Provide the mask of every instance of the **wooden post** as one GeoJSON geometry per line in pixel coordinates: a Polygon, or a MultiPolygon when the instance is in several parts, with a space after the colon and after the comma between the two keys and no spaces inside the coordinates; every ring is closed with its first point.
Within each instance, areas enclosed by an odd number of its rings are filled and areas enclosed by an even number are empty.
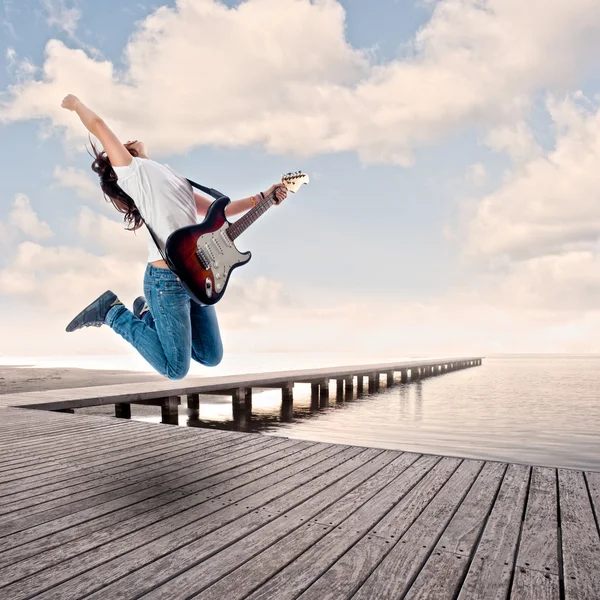
{"type": "Polygon", "coordinates": [[[291,422],[293,419],[293,383],[290,382],[286,385],[282,387],[282,397],[281,414],[280,418],[282,422],[291,422]]]}
{"type": "Polygon", "coordinates": [[[352,398],[353,394],[354,382],[354,378],[355,377],[351,376],[345,379],[345,392],[346,396],[352,398]]]}
{"type": "Polygon", "coordinates": [[[387,374],[387,387],[391,387],[394,383],[394,372],[392,371],[388,371],[387,374]]]}
{"type": "Polygon", "coordinates": [[[187,394],[187,411],[188,419],[193,420],[199,420],[200,398],[200,394],[187,394]]]}
{"type": "Polygon", "coordinates": [[[336,399],[337,401],[341,401],[343,400],[344,392],[344,381],[342,378],[338,378],[337,380],[336,378],[336,399]]]}
{"type": "Polygon", "coordinates": [[[401,372],[401,383],[407,383],[408,379],[408,370],[406,369],[402,369],[401,372]]]}
{"type": "Polygon", "coordinates": [[[413,381],[420,378],[420,371],[418,367],[411,367],[410,369],[411,381],[413,381]]]}
{"type": "Polygon", "coordinates": [[[364,376],[361,374],[357,376],[357,396],[362,396],[364,392],[364,376]]]}
{"type": "Polygon", "coordinates": [[[115,417],[127,419],[131,419],[131,405],[128,403],[115,403],[115,417]]]}
{"type": "Polygon", "coordinates": [[[330,380],[326,379],[319,383],[320,391],[319,404],[321,408],[325,408],[329,406],[329,381],[330,380]]]}
{"type": "Polygon", "coordinates": [[[375,383],[376,387],[376,391],[378,391],[380,389],[381,381],[381,373],[377,372],[379,373],[376,373],[375,383]]]}
{"type": "Polygon", "coordinates": [[[319,406],[319,384],[317,383],[311,383],[311,409],[317,409],[319,406]]]}
{"type": "Polygon", "coordinates": [[[376,384],[377,374],[373,373],[369,375],[369,382],[368,389],[369,393],[373,393],[375,392],[377,388],[376,384]]]}
{"type": "Polygon", "coordinates": [[[170,396],[162,399],[161,411],[162,421],[163,424],[167,424],[178,425],[178,408],[180,400],[178,396],[170,396]]]}
{"type": "Polygon", "coordinates": [[[247,430],[251,417],[251,410],[252,404],[251,395],[252,391],[251,388],[245,388],[241,387],[232,391],[232,407],[233,419],[236,429],[243,431],[247,430]]]}

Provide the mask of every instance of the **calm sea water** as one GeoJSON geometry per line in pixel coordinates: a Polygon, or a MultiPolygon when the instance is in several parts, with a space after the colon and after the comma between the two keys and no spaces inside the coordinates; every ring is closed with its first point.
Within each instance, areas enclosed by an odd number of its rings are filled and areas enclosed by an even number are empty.
{"type": "Polygon", "coordinates": [[[333,381],[327,408],[311,408],[309,385],[296,385],[294,393],[294,414],[291,422],[282,422],[280,411],[280,391],[270,390],[254,394],[252,415],[233,421],[230,399],[224,398],[202,402],[199,421],[189,422],[183,414],[179,424],[263,432],[270,435],[301,439],[457,456],[600,471],[600,356],[518,357],[486,358],[481,366],[407,384],[398,383],[387,390],[384,385],[377,393],[337,400],[333,381]]]}

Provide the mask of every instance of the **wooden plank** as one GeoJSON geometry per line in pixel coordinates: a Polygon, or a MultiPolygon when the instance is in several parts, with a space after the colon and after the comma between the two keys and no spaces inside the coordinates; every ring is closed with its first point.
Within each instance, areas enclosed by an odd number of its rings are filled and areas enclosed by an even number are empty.
{"type": "MultiPolygon", "coordinates": [[[[109,504],[114,500],[136,495],[147,489],[153,489],[156,495],[169,489],[164,487],[169,478],[163,475],[153,478],[142,478],[139,482],[125,486],[109,486],[108,490],[79,499],[76,504],[60,502],[53,507],[40,512],[18,511],[9,514],[0,519],[0,549],[3,545],[2,536],[7,536],[25,530],[29,530],[34,527],[73,514],[83,512],[93,507],[109,504]]],[[[171,478],[177,474],[173,473],[171,478]]],[[[183,470],[187,470],[184,465],[183,470]]]]}
{"type": "MultiPolygon", "coordinates": [[[[459,474],[455,484],[448,487],[460,464],[460,460],[445,458],[390,511],[370,530],[366,532],[354,545],[322,573],[318,579],[298,597],[304,600],[320,598],[327,600],[351,597],[375,569],[380,565],[382,569],[366,586],[364,593],[358,592],[357,598],[399,597],[401,589],[408,587],[403,574],[393,570],[393,566],[384,559],[402,538],[400,548],[394,557],[410,573],[412,553],[413,562],[419,562],[419,551],[415,548],[413,553],[407,552],[404,537],[413,527],[418,528],[417,523],[420,518],[428,519],[423,513],[440,493],[442,501],[435,504],[444,519],[444,500],[448,504],[449,498],[439,490],[447,489],[456,492],[456,488],[460,488],[459,498],[451,497],[449,510],[453,511],[481,468],[480,464],[466,466],[459,474]],[[389,582],[382,579],[381,574],[385,577],[395,577],[397,581],[389,582]],[[466,473],[468,482],[462,475],[466,473]]],[[[435,542],[435,538],[430,540],[431,547],[435,542]]],[[[419,532],[415,530],[415,535],[419,538],[419,532]]],[[[425,547],[419,550],[425,550],[427,545],[423,539],[425,547]]],[[[435,530],[435,525],[429,525],[435,530]]],[[[420,537],[425,535],[422,531],[420,537]]]]}
{"type": "MultiPolygon", "coordinates": [[[[189,458],[184,461],[172,461],[168,466],[168,473],[164,472],[152,477],[148,472],[130,474],[126,479],[116,479],[108,478],[104,485],[86,486],[86,489],[80,490],[76,487],[71,489],[68,495],[62,494],[53,500],[46,496],[42,499],[33,499],[24,506],[20,503],[16,506],[9,506],[0,517],[0,526],[3,530],[3,524],[26,519],[27,527],[56,518],[62,514],[67,514],[75,510],[81,510],[136,491],[142,487],[164,484],[173,479],[176,473],[189,471],[189,458]],[[77,503],[75,507],[69,505],[77,503]]],[[[182,451],[179,445],[176,450],[175,457],[182,451]]],[[[172,451],[171,447],[166,450],[172,451]]]]}
{"type": "Polygon", "coordinates": [[[123,431],[118,426],[113,429],[104,428],[99,431],[89,427],[85,431],[87,435],[87,440],[78,438],[77,433],[73,432],[69,435],[56,439],[56,444],[49,441],[40,447],[33,447],[17,451],[10,448],[2,450],[4,459],[0,464],[0,470],[4,471],[12,466],[24,466],[35,461],[45,460],[77,454],[81,451],[90,448],[90,437],[94,436],[94,446],[97,442],[100,448],[110,444],[112,440],[125,437],[127,433],[123,431]]]}
{"type": "Polygon", "coordinates": [[[197,486],[197,490],[182,497],[180,491],[175,499],[167,499],[159,506],[142,502],[115,513],[96,518],[70,528],[30,542],[0,555],[0,567],[22,561],[18,566],[17,579],[74,556],[78,556],[86,551],[132,532],[152,525],[185,510],[198,510],[198,506],[214,498],[218,503],[212,503],[212,512],[219,510],[223,504],[238,502],[262,489],[272,483],[263,471],[264,465],[272,464],[277,468],[281,466],[280,478],[284,479],[289,475],[313,467],[313,472],[330,467],[326,461],[343,451],[339,446],[328,446],[316,455],[299,459],[294,455],[294,468],[287,466],[285,453],[281,453],[276,461],[269,457],[248,464],[234,467],[227,472],[230,476],[228,490],[222,486],[222,473],[217,473],[203,480],[204,487],[197,486]],[[264,479],[263,484],[257,484],[253,476],[264,479]],[[33,557],[28,563],[24,560],[33,557]]]}
{"type": "MultiPolygon", "coordinates": [[[[152,487],[85,510],[78,511],[39,525],[15,532],[0,539],[0,551],[4,551],[30,541],[70,527],[110,512],[116,511],[151,497],[164,493],[164,489],[152,487]]],[[[187,481],[203,479],[219,472],[226,471],[231,467],[231,458],[235,459],[239,462],[251,462],[265,453],[272,453],[281,443],[272,444],[268,443],[261,445],[257,451],[249,452],[245,449],[222,457],[215,461],[211,461],[210,466],[202,468],[201,473],[189,475],[187,481]]]]}
{"type": "Polygon", "coordinates": [[[391,509],[409,495],[411,490],[433,472],[439,473],[439,457],[426,456],[420,458],[345,520],[337,526],[324,524],[330,522],[326,520],[314,522],[304,525],[258,556],[254,562],[255,568],[260,569],[260,578],[266,582],[246,597],[255,600],[259,598],[284,600],[288,598],[295,598],[350,547],[375,525],[391,509]]]}
{"type": "Polygon", "coordinates": [[[128,448],[135,453],[137,448],[160,447],[167,447],[174,442],[163,435],[150,436],[143,432],[132,432],[132,436],[119,436],[110,440],[110,443],[99,445],[97,453],[91,446],[88,434],[88,449],[79,453],[75,453],[71,459],[65,459],[57,460],[52,456],[38,460],[28,465],[17,465],[0,472],[0,493],[6,484],[31,477],[39,478],[46,474],[61,470],[68,469],[72,470],[77,467],[86,465],[86,459],[92,458],[94,462],[103,461],[110,462],[111,457],[124,455],[123,450],[128,448]]]}
{"type": "Polygon", "coordinates": [[[468,567],[468,559],[473,553],[494,502],[505,472],[506,465],[498,463],[486,463],[475,482],[440,538],[433,552],[425,564],[406,596],[406,600],[438,600],[455,598],[468,567]]]}
{"type": "Polygon", "coordinates": [[[439,537],[473,484],[482,468],[483,463],[476,461],[465,461],[457,469],[399,541],[385,537],[387,555],[381,562],[369,560],[360,559],[361,552],[368,554],[378,554],[371,551],[372,540],[368,536],[364,538],[355,546],[301,597],[316,598],[320,592],[322,599],[335,598],[339,591],[353,592],[360,586],[352,600],[366,600],[372,598],[390,598],[403,597],[434,547],[439,537]],[[359,575],[359,570],[353,571],[351,563],[360,561],[367,569],[359,575]]]}
{"type": "Polygon", "coordinates": [[[510,464],[507,470],[497,498],[459,595],[459,600],[482,598],[488,600],[503,599],[507,597],[513,571],[519,533],[520,533],[529,481],[530,470],[528,466],[510,464]]]}
{"type": "Polygon", "coordinates": [[[560,517],[561,521],[565,600],[581,600],[595,598],[600,598],[600,541],[597,526],[583,473],[569,470],[559,469],[558,474],[560,517]]]}
{"type": "Polygon", "coordinates": [[[559,600],[560,596],[560,585],[558,576],[529,569],[518,567],[514,577],[510,600],[559,600]]]}
{"type": "Polygon", "coordinates": [[[203,451],[212,452],[216,449],[230,446],[229,442],[223,440],[221,444],[216,444],[212,441],[201,438],[201,442],[195,444],[192,440],[186,441],[182,440],[160,453],[160,458],[153,456],[128,464],[128,469],[124,470],[122,466],[103,473],[94,472],[72,479],[5,496],[0,503],[0,515],[30,506],[39,506],[53,500],[66,496],[99,487],[110,482],[118,483],[126,478],[145,477],[149,477],[153,471],[159,471],[166,467],[170,470],[183,463],[187,464],[191,457],[203,451]],[[129,471],[134,471],[133,476],[129,471]]]}
{"type": "MultiPolygon", "coordinates": [[[[135,462],[149,456],[157,456],[162,449],[169,446],[168,442],[164,442],[159,445],[149,444],[144,449],[139,451],[135,449],[128,452],[120,451],[107,458],[92,460],[83,463],[72,467],[61,465],[59,469],[54,471],[50,470],[32,474],[25,478],[20,478],[8,483],[3,483],[0,487],[0,493],[4,495],[43,485],[51,481],[53,482],[68,479],[75,475],[81,473],[82,469],[94,469],[98,471],[111,471],[114,465],[135,462]]],[[[244,444],[250,444],[255,443],[251,438],[244,444]]]]}
{"type": "MultiPolygon", "coordinates": [[[[160,557],[165,556],[182,547],[192,549],[193,541],[212,532],[214,545],[228,544],[221,531],[224,525],[231,523],[232,535],[243,536],[246,530],[238,528],[242,516],[246,515],[250,522],[246,526],[257,528],[259,519],[268,519],[272,514],[257,509],[266,504],[275,503],[273,496],[282,502],[278,496],[282,491],[290,504],[295,505],[314,495],[315,490],[328,485],[356,468],[377,454],[369,450],[346,448],[333,457],[321,463],[314,469],[318,472],[331,467],[318,477],[314,477],[313,469],[309,469],[300,476],[285,480],[269,488],[268,493],[260,493],[249,497],[240,505],[230,505],[215,511],[210,510],[210,502],[204,517],[198,510],[183,512],[161,521],[151,528],[145,528],[57,565],[30,578],[23,579],[2,591],[11,593],[11,600],[18,600],[47,589],[38,598],[58,598],[62,600],[91,593],[111,583],[124,577],[133,571],[132,576],[140,576],[139,586],[135,585],[136,592],[141,593],[157,574],[155,567],[160,557]]],[[[107,591],[103,598],[110,597],[111,592],[107,591]]]]}
{"type": "Polygon", "coordinates": [[[600,523],[600,472],[586,472],[585,476],[596,520],[596,523],[600,523]]]}
{"type": "MultiPolygon", "coordinates": [[[[251,561],[260,551],[267,550],[288,534],[317,517],[328,522],[328,526],[321,527],[314,521],[310,523],[310,532],[317,535],[304,540],[304,544],[310,544],[346,518],[397,477],[417,459],[417,455],[404,454],[399,456],[394,452],[387,450],[352,473],[293,509],[198,564],[187,570],[149,594],[148,599],[157,594],[166,597],[184,597],[195,594],[210,585],[208,597],[233,599],[243,597],[261,582],[260,576],[266,563],[265,554],[251,561]]],[[[275,554],[280,560],[282,555],[275,554]]]]}
{"type": "Polygon", "coordinates": [[[21,560],[11,567],[0,570],[0,585],[6,585],[71,558],[75,558],[92,549],[163,520],[181,512],[188,511],[188,516],[205,516],[221,509],[223,505],[231,504],[257,492],[272,484],[272,479],[268,476],[274,472],[281,480],[317,465],[340,451],[339,448],[317,444],[300,444],[301,450],[296,452],[293,446],[281,451],[276,460],[265,459],[247,474],[241,474],[230,478],[228,491],[217,484],[218,475],[205,482],[204,493],[189,494],[184,497],[170,498],[168,502],[132,519],[116,516],[112,525],[106,522],[102,523],[103,527],[92,533],[88,527],[86,537],[74,536],[72,540],[61,539],[49,544],[44,540],[47,549],[43,552],[38,548],[24,556],[22,551],[23,546],[16,549],[21,560]]]}
{"type": "MultiPolygon", "coordinates": [[[[41,495],[85,482],[105,476],[116,480],[128,476],[131,470],[150,473],[156,467],[163,467],[166,460],[179,460],[170,458],[170,451],[163,451],[159,457],[153,455],[139,459],[128,459],[112,464],[108,472],[91,471],[80,475],[77,471],[66,476],[58,475],[50,480],[37,481],[33,480],[26,485],[19,486],[19,490],[9,493],[5,490],[4,495],[0,497],[0,504],[9,504],[29,498],[34,499],[41,495]]],[[[241,444],[244,448],[259,442],[257,440],[249,440],[234,442],[226,438],[218,441],[211,441],[201,437],[196,446],[197,452],[208,451],[211,455],[216,452],[222,454],[233,450],[241,444]]],[[[187,462],[188,457],[182,454],[182,458],[187,462]]],[[[175,450],[180,447],[174,445],[171,449],[175,450]]],[[[206,455],[202,454],[203,460],[206,455]]]]}
{"type": "Polygon", "coordinates": [[[559,576],[558,537],[558,506],[556,469],[533,467],[527,506],[516,564],[519,567],[559,576]]]}

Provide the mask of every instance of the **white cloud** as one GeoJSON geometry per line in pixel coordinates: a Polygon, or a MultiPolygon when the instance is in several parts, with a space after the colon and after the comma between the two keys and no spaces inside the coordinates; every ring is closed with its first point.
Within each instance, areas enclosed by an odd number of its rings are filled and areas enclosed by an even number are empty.
{"type": "Polygon", "coordinates": [[[46,19],[49,26],[61,29],[71,37],[74,37],[80,20],[82,15],[78,7],[74,5],[69,6],[66,0],[43,0],[42,4],[46,14],[46,19]]]}
{"type": "Polygon", "coordinates": [[[6,121],[45,117],[66,130],[67,137],[80,140],[84,132],[76,117],[60,109],[61,98],[70,91],[91,104],[123,136],[144,137],[155,153],[182,152],[201,144],[236,146],[262,143],[269,151],[305,154],[354,150],[366,161],[412,162],[412,149],[474,124],[499,129],[526,116],[533,94],[544,89],[564,90],[600,57],[600,6],[596,0],[529,0],[440,0],[433,8],[431,20],[416,34],[412,56],[380,65],[369,63],[369,54],[352,48],[345,38],[345,13],[336,0],[249,0],[231,10],[216,0],[179,0],[174,8],[161,7],[144,20],[126,47],[127,68],[119,73],[111,62],[94,60],[81,50],[73,50],[56,41],[48,42],[42,80],[13,86],[10,99],[0,113],[6,121]],[[257,35],[256,31],[283,31],[285,35],[257,35]]]}
{"type": "Polygon", "coordinates": [[[39,219],[37,214],[32,207],[29,198],[23,194],[17,194],[14,199],[11,210],[8,215],[6,222],[3,225],[3,229],[10,231],[11,228],[19,231],[27,236],[37,240],[47,239],[53,235],[52,231],[47,223],[39,219]]]}
{"type": "MultiPolygon", "coordinates": [[[[589,101],[579,95],[562,101],[550,100],[548,106],[556,134],[554,148],[544,152],[539,147],[535,152],[520,154],[521,159],[499,189],[476,202],[472,200],[465,204],[465,252],[480,266],[479,281],[491,303],[516,309],[545,311],[556,320],[561,312],[571,315],[597,311],[600,304],[600,107],[590,107],[589,101]]],[[[520,139],[529,139],[528,131],[521,129],[520,139]]]]}
{"type": "Polygon", "coordinates": [[[29,302],[42,306],[45,313],[49,315],[57,315],[76,314],[92,300],[107,289],[113,289],[125,299],[131,299],[141,293],[144,264],[116,254],[102,256],[98,256],[77,247],[65,246],[44,246],[31,242],[23,242],[18,247],[8,266],[0,271],[0,289],[3,296],[17,296],[29,302]]]}
{"type": "Polygon", "coordinates": [[[147,234],[144,227],[136,231],[125,231],[125,224],[106,217],[97,213],[86,207],[82,207],[78,214],[76,222],[76,230],[80,238],[89,243],[96,243],[105,253],[121,256],[126,263],[133,261],[140,262],[147,258],[147,234]]]}
{"type": "Polygon", "coordinates": [[[554,149],[540,156],[535,156],[520,166],[497,191],[482,199],[467,226],[468,239],[467,250],[471,255],[487,259],[505,258],[509,260],[519,260],[592,248],[596,244],[600,233],[600,106],[595,112],[584,109],[571,98],[561,102],[551,101],[548,107],[558,133],[554,149]]]}
{"type": "Polygon", "coordinates": [[[516,123],[500,126],[489,131],[485,142],[493,149],[497,151],[504,151],[511,157],[514,163],[518,165],[529,161],[541,155],[543,150],[538,146],[530,129],[524,121],[520,121],[516,123]]]}
{"type": "Polygon", "coordinates": [[[466,178],[466,183],[472,186],[478,187],[482,186],[486,183],[487,179],[487,171],[485,167],[482,163],[476,163],[469,166],[467,170],[466,178]]]}
{"type": "Polygon", "coordinates": [[[102,197],[102,193],[99,187],[85,171],[71,167],[63,167],[57,166],[54,170],[53,175],[54,183],[61,187],[73,189],[79,197],[86,199],[97,200],[102,197]]]}
{"type": "Polygon", "coordinates": [[[29,59],[20,59],[15,49],[13,48],[7,48],[5,53],[7,69],[10,74],[19,82],[30,81],[39,70],[29,59]]]}

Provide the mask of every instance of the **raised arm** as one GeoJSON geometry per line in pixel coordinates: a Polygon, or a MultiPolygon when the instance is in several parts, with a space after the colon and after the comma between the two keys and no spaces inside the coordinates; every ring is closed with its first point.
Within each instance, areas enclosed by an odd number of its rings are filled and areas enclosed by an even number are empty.
{"type": "MultiPolygon", "coordinates": [[[[262,198],[260,193],[250,197],[232,201],[226,208],[225,212],[227,217],[238,215],[254,207],[262,198]]],[[[209,206],[212,204],[212,200],[194,192],[194,198],[198,215],[204,216],[208,210],[209,206]]],[[[287,196],[287,190],[284,184],[275,184],[265,192],[262,193],[266,196],[275,191],[276,204],[280,204],[287,196]]]]}
{"type": "Polygon", "coordinates": [[[107,154],[112,166],[127,166],[132,162],[132,157],[129,152],[103,120],[103,119],[86,106],[76,96],[68,94],[63,100],[61,106],[66,109],[76,112],[85,128],[99,140],[107,154]]]}

